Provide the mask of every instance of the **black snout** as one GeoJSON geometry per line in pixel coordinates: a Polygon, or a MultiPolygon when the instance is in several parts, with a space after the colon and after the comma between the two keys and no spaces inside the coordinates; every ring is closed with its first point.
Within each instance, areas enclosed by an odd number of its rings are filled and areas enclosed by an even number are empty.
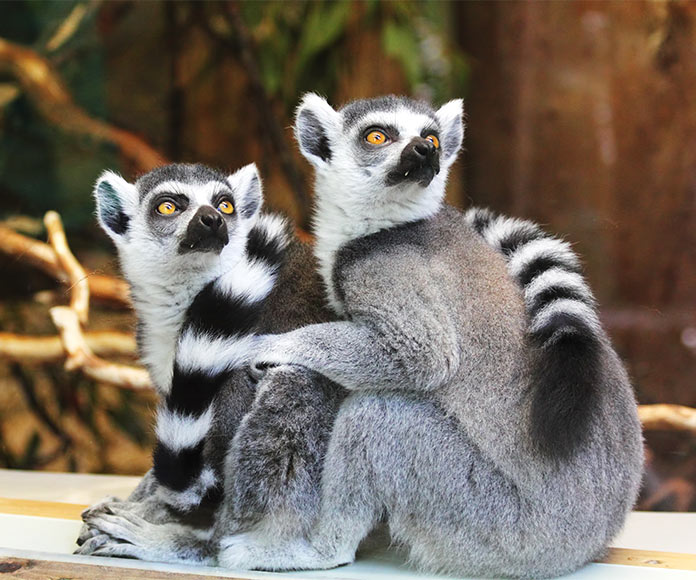
{"type": "Polygon", "coordinates": [[[206,207],[202,207],[197,213],[199,220],[203,227],[207,227],[214,232],[221,228],[224,222],[222,216],[214,209],[206,207]]]}
{"type": "Polygon", "coordinates": [[[395,185],[407,181],[415,182],[419,184],[423,187],[427,187],[440,169],[439,163],[440,153],[433,143],[421,137],[415,137],[404,147],[398,165],[387,175],[387,185],[395,185]]]}
{"type": "Polygon", "coordinates": [[[219,253],[229,240],[227,229],[223,218],[220,213],[210,206],[201,206],[191,219],[187,228],[185,238],[180,242],[179,249],[179,253],[200,252],[206,252],[211,251],[219,253]]]}
{"type": "Polygon", "coordinates": [[[433,143],[425,139],[419,138],[421,139],[415,139],[411,142],[414,152],[415,156],[420,156],[426,160],[427,160],[433,157],[437,151],[433,143]]]}

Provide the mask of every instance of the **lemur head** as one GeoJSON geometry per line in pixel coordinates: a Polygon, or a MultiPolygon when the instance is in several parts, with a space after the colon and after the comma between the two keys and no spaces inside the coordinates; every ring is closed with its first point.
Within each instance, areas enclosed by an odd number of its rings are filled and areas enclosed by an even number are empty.
{"type": "Polygon", "coordinates": [[[452,100],[436,111],[425,103],[402,97],[390,96],[354,101],[337,110],[316,94],[306,94],[296,112],[295,134],[303,154],[316,168],[316,192],[318,205],[327,202],[350,214],[397,221],[425,216],[438,210],[443,198],[448,169],[455,160],[463,139],[462,100],[452,100]]]}
{"type": "Polygon", "coordinates": [[[132,184],[110,171],[105,171],[98,179],[94,189],[99,223],[114,242],[118,250],[125,276],[134,286],[156,278],[164,284],[173,279],[181,280],[185,275],[209,271],[213,274],[218,264],[231,262],[243,254],[248,230],[253,223],[262,204],[261,182],[255,164],[248,165],[228,176],[202,165],[172,164],[157,168],[144,175],[132,184]]]}

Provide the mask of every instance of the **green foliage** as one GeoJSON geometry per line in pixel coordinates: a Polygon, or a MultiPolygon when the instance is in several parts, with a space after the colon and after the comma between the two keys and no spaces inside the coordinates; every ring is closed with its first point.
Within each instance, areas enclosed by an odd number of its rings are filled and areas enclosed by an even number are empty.
{"type": "Polygon", "coordinates": [[[386,53],[394,58],[399,62],[410,85],[413,87],[417,86],[423,79],[425,72],[422,65],[418,38],[414,29],[407,25],[401,24],[394,20],[390,20],[384,26],[383,31],[382,42],[386,53]]]}
{"type": "Polygon", "coordinates": [[[444,2],[430,3],[337,0],[332,2],[322,1],[243,3],[245,23],[253,31],[257,46],[260,72],[266,91],[282,100],[288,113],[295,107],[299,94],[310,90],[331,96],[335,90],[339,76],[351,58],[349,39],[356,35],[375,35],[380,38],[384,52],[400,67],[413,94],[439,101],[463,95],[467,87],[469,69],[465,55],[457,48],[447,27],[452,21],[452,4],[444,2]]]}
{"type": "Polygon", "coordinates": [[[303,25],[296,65],[296,71],[302,71],[317,55],[331,47],[345,32],[347,20],[350,12],[351,4],[346,0],[321,3],[310,3],[307,17],[303,25]]]}

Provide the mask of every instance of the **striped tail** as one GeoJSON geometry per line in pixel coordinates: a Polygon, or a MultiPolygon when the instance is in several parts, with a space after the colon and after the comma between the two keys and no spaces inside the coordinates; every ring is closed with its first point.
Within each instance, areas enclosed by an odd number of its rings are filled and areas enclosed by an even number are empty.
{"type": "Polygon", "coordinates": [[[248,234],[245,258],[230,271],[211,282],[198,294],[189,308],[178,340],[171,389],[158,409],[156,429],[157,442],[153,456],[155,477],[161,485],[159,493],[163,501],[178,510],[187,511],[197,506],[207,497],[215,497],[222,492],[215,469],[206,463],[204,446],[214,420],[214,400],[232,370],[248,365],[253,354],[255,325],[266,298],[272,289],[291,236],[288,222],[277,216],[265,215],[260,217],[248,234]]]}
{"type": "Polygon", "coordinates": [[[497,215],[485,209],[473,208],[465,213],[466,221],[493,247],[506,257],[509,271],[522,287],[529,320],[528,332],[533,351],[531,374],[532,395],[531,410],[531,435],[541,452],[550,457],[568,458],[585,442],[593,408],[598,398],[601,368],[601,356],[604,333],[599,320],[593,295],[583,276],[580,261],[568,243],[549,235],[532,222],[497,215]]]}

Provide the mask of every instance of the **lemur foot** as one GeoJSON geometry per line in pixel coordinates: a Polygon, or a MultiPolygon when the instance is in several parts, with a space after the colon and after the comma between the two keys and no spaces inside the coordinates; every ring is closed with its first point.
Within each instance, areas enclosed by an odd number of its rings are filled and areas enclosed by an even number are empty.
{"type": "Polygon", "coordinates": [[[85,555],[101,557],[121,557],[145,560],[154,560],[153,556],[151,552],[139,546],[113,538],[107,534],[100,534],[89,539],[79,548],[74,553],[80,555],[85,555]]]}
{"type": "Polygon", "coordinates": [[[89,510],[83,517],[92,534],[97,534],[87,539],[75,553],[84,555],[128,557],[154,561],[166,561],[169,555],[166,549],[167,542],[163,536],[166,532],[166,526],[151,524],[127,506],[111,503],[97,510],[89,510]]]}
{"type": "Polygon", "coordinates": [[[354,559],[354,554],[338,554],[326,555],[322,554],[305,539],[299,539],[283,542],[279,542],[273,538],[253,532],[247,532],[224,537],[220,543],[220,550],[218,554],[218,565],[233,569],[280,571],[297,570],[328,569],[351,563],[354,559]]]}
{"type": "Polygon", "coordinates": [[[90,528],[90,530],[94,532],[94,535],[83,540],[79,545],[79,546],[73,553],[77,555],[98,555],[96,552],[102,548],[112,544],[120,544],[124,543],[123,541],[114,539],[109,535],[101,532],[95,528],[90,528]]]}
{"type": "Polygon", "coordinates": [[[208,546],[212,535],[212,530],[196,530],[177,523],[151,523],[130,507],[111,504],[107,509],[88,513],[85,517],[85,524],[96,534],[86,540],[75,553],[84,555],[128,557],[151,561],[193,563],[203,564],[208,563],[210,559],[208,546]]]}
{"type": "MultiPolygon", "coordinates": [[[[83,521],[91,514],[101,513],[105,511],[108,512],[110,506],[114,504],[121,504],[128,503],[115,496],[106,496],[91,506],[85,509],[81,514],[83,521]]],[[[77,538],[76,542],[78,546],[82,546],[87,540],[100,534],[99,530],[94,529],[86,523],[84,523],[77,538]]]]}

